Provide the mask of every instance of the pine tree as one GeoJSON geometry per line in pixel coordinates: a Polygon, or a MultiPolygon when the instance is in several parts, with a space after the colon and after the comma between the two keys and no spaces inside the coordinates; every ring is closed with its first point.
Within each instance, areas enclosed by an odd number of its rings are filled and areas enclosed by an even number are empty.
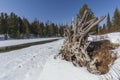
{"type": "Polygon", "coordinates": [[[48,20],[45,24],[46,28],[45,26],[45,31],[46,37],[50,37],[50,27],[49,29],[51,22],[49,21],[48,20]]]}
{"type": "Polygon", "coordinates": [[[40,36],[43,37],[44,35],[44,23],[41,22],[40,25],[40,36]]]}
{"type": "Polygon", "coordinates": [[[64,34],[64,31],[65,27],[68,27],[68,25],[60,25],[59,30],[60,37],[61,35],[63,38],[64,34]]]}
{"type": "Polygon", "coordinates": [[[4,38],[6,41],[8,38],[8,22],[7,24],[8,17],[7,13],[1,13],[0,22],[0,32],[2,35],[3,33],[5,37],[4,38]]]}
{"type": "Polygon", "coordinates": [[[35,19],[33,23],[34,23],[34,26],[35,32],[38,38],[40,35],[40,25],[39,20],[35,19]]]}
{"type": "Polygon", "coordinates": [[[103,24],[103,27],[102,32],[105,33],[106,33],[107,28],[105,24],[103,24]]]}
{"type": "Polygon", "coordinates": [[[117,7],[114,12],[113,20],[113,24],[114,28],[116,31],[120,31],[120,13],[117,7]]]}
{"type": "Polygon", "coordinates": [[[24,35],[24,30],[25,30],[23,22],[21,18],[19,16],[18,19],[18,29],[17,33],[19,33],[19,38],[24,38],[23,33],[24,35]]]}
{"type": "Polygon", "coordinates": [[[93,18],[94,18],[94,14],[90,8],[89,8],[87,4],[84,4],[80,10],[78,16],[81,18],[83,15],[85,10],[87,10],[91,13],[90,14],[87,19],[87,21],[88,21],[93,18]]]}
{"type": "Polygon", "coordinates": [[[51,23],[49,27],[50,34],[51,38],[53,36],[55,36],[55,24],[53,23],[51,23]]]}
{"type": "Polygon", "coordinates": [[[36,32],[35,22],[32,22],[30,28],[30,33],[33,34],[35,35],[33,36],[37,36],[37,30],[36,32]]]}
{"type": "MultiPolygon", "coordinates": [[[[92,11],[88,6],[87,4],[84,4],[77,15],[77,18],[80,18],[80,20],[83,15],[85,10],[88,10],[90,14],[89,13],[88,17],[86,21],[88,21],[94,18],[95,17],[93,12],[92,11]]],[[[98,32],[98,25],[96,25],[96,26],[92,28],[90,32],[98,32]]]]}
{"type": "Polygon", "coordinates": [[[12,12],[9,16],[7,21],[8,23],[8,30],[9,36],[13,38],[18,38],[16,39],[20,38],[20,29],[19,18],[16,14],[15,16],[15,13],[12,12]],[[18,33],[19,33],[19,34],[18,35],[18,33]]]}
{"type": "Polygon", "coordinates": [[[30,28],[29,21],[25,18],[23,18],[23,22],[25,30],[24,31],[24,35],[28,38],[30,38],[30,31],[29,28],[30,30],[29,26],[30,28]]]}
{"type": "Polygon", "coordinates": [[[106,26],[108,31],[111,31],[112,25],[110,18],[110,16],[108,12],[107,18],[107,22],[106,26]]]}
{"type": "Polygon", "coordinates": [[[57,23],[54,27],[54,35],[57,36],[58,36],[59,32],[58,26],[57,23]]]}

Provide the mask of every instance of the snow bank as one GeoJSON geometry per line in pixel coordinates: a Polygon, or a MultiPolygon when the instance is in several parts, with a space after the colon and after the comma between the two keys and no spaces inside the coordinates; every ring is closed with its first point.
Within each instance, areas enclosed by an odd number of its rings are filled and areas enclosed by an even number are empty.
{"type": "Polygon", "coordinates": [[[88,37],[88,41],[94,41],[105,40],[109,40],[113,43],[117,43],[120,44],[120,32],[113,32],[115,33],[111,33],[102,35],[91,35],[88,37]]]}
{"type": "Polygon", "coordinates": [[[24,39],[14,40],[10,40],[0,41],[0,47],[4,47],[9,46],[17,45],[21,44],[34,42],[47,40],[58,39],[60,38],[39,38],[37,39],[24,39]]]}
{"type": "Polygon", "coordinates": [[[113,43],[120,43],[120,32],[116,32],[112,33],[106,34],[108,40],[109,40],[113,43]]]}

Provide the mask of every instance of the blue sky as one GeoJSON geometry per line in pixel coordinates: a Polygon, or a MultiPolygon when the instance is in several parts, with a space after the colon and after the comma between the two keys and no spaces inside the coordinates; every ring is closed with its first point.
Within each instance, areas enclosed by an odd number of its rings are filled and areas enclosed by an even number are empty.
{"type": "MultiPolygon", "coordinates": [[[[120,11],[120,0],[0,0],[0,12],[5,12],[9,14],[10,12],[14,12],[15,13],[19,16],[22,17],[26,17],[30,22],[34,20],[36,18],[41,21],[43,22],[47,22],[45,21],[49,20],[58,24],[63,24],[61,23],[65,24],[67,21],[70,25],[72,17],[75,17],[77,13],[78,13],[80,9],[85,3],[88,4],[89,8],[91,8],[95,15],[95,16],[99,17],[103,15],[107,15],[109,11],[110,15],[111,16],[112,16],[115,8],[118,7],[120,11]]],[[[104,19],[104,21],[102,23],[106,21],[104,19]]]]}

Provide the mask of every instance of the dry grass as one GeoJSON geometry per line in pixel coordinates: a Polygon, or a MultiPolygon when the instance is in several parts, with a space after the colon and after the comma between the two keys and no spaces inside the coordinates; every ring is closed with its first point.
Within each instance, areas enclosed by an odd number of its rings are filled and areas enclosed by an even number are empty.
{"type": "Polygon", "coordinates": [[[107,49],[101,49],[97,51],[96,51],[92,57],[92,59],[95,59],[96,61],[96,63],[95,63],[97,67],[98,71],[102,72],[100,73],[103,74],[104,74],[108,72],[109,70],[109,65],[112,65],[116,58],[117,57],[112,57],[111,52],[107,49]]]}
{"type": "Polygon", "coordinates": [[[109,65],[112,65],[116,59],[116,57],[112,57],[111,53],[113,53],[109,50],[113,49],[118,46],[118,45],[110,43],[110,41],[102,41],[104,42],[100,45],[100,49],[98,49],[98,50],[93,52],[92,59],[93,59],[97,62],[95,63],[96,65],[99,72],[100,70],[101,74],[104,74],[108,72],[109,70],[109,65]]]}

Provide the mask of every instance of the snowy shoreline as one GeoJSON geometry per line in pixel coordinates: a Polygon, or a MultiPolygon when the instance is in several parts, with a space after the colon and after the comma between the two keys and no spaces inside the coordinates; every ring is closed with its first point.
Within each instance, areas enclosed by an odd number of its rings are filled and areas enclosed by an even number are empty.
{"type": "Polygon", "coordinates": [[[61,39],[58,37],[56,38],[45,38],[31,39],[26,39],[14,40],[10,40],[0,41],[0,47],[5,47],[17,45],[28,43],[36,42],[41,41],[50,40],[57,39],[61,39]]]}
{"type": "Polygon", "coordinates": [[[33,42],[21,44],[8,46],[2,47],[0,47],[0,53],[5,52],[7,52],[20,49],[25,48],[32,46],[43,44],[48,43],[59,40],[60,39],[49,39],[51,40],[47,40],[41,41],[33,42]]]}

